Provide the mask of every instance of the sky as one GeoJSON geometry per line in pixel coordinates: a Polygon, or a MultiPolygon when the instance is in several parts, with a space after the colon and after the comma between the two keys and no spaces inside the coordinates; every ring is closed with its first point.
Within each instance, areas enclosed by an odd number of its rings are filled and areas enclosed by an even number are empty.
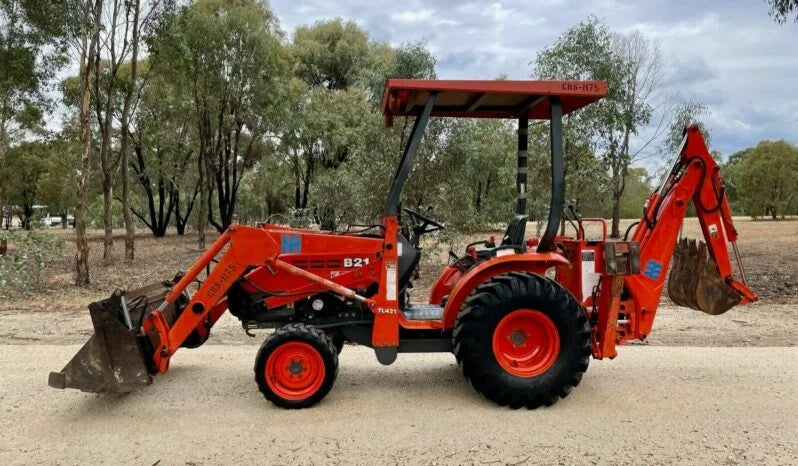
{"type": "MultiPolygon", "coordinates": [[[[510,79],[529,79],[532,68],[530,64],[539,50],[555,42],[566,29],[593,15],[605,22],[613,32],[627,33],[636,29],[650,39],[659,42],[664,64],[660,87],[661,96],[677,95],[684,100],[693,99],[706,105],[711,113],[703,119],[712,136],[712,148],[726,156],[766,139],[784,139],[798,144],[798,22],[778,25],[768,16],[768,7],[764,0],[683,1],[679,0],[593,1],[543,0],[428,1],[328,0],[272,0],[271,5],[280,19],[282,29],[290,35],[296,26],[335,17],[353,20],[368,32],[373,39],[396,45],[424,40],[438,59],[437,72],[440,79],[491,79],[504,74],[510,79]]],[[[654,130],[651,126],[641,130],[636,142],[641,145],[654,130]]]]}

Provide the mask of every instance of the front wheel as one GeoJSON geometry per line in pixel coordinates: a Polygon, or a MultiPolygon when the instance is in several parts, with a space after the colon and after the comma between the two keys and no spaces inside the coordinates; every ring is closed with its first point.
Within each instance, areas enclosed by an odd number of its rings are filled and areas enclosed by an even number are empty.
{"type": "Polygon", "coordinates": [[[332,341],[325,333],[316,328],[302,324],[290,324],[276,330],[262,345],[257,356],[254,369],[256,381],[260,390],[268,400],[278,406],[289,409],[296,409],[310,407],[324,398],[331,389],[337,376],[338,368],[338,354],[332,341]]]}
{"type": "Polygon", "coordinates": [[[571,389],[579,384],[583,373],[587,370],[590,353],[590,327],[585,312],[569,292],[552,280],[535,274],[513,273],[491,278],[476,288],[459,313],[453,334],[455,355],[465,376],[478,392],[500,405],[518,408],[524,406],[533,409],[543,405],[547,406],[568,395],[571,389]]]}

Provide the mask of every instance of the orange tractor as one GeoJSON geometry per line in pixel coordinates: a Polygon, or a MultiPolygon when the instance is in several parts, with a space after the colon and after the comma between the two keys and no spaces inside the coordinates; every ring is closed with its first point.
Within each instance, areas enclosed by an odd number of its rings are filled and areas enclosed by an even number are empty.
{"type": "Polygon", "coordinates": [[[500,405],[532,408],[553,403],[578,385],[590,359],[615,358],[617,345],[648,337],[673,256],[668,292],[675,303],[716,315],[757,298],[747,286],[736,245],[737,239],[721,177],[697,127],[686,127],[682,144],[666,177],[644,206],[642,218],[622,241],[608,241],[604,219],[579,218],[572,209],[568,217],[576,232],[574,237],[557,236],[564,209],[563,116],[605,96],[605,82],[388,80],[381,108],[388,126],[395,116],[416,117],[388,194],[381,223],[341,231],[323,231],[268,225],[256,227],[233,225],[222,234],[188,271],[166,281],[135,290],[117,291],[109,298],[89,306],[95,334],[61,372],[50,373],[49,384],[57,388],[75,388],[90,392],[128,392],[150,384],[156,374],[167,372],[171,358],[180,347],[195,348],[206,341],[215,322],[229,309],[247,331],[258,328],[275,328],[259,349],[254,368],[256,383],[267,399],[284,408],[304,408],[319,402],[331,389],[338,373],[338,355],[346,341],[373,348],[379,362],[388,365],[404,352],[452,352],[475,390],[500,405]],[[418,271],[421,236],[445,228],[425,213],[401,208],[400,197],[429,117],[512,118],[518,121],[517,209],[498,245],[490,239],[469,245],[461,256],[451,251],[452,260],[435,281],[428,303],[413,303],[408,292],[418,271]],[[526,239],[527,130],[530,119],[550,120],[552,197],[546,228],[541,237],[526,239]],[[678,240],[685,213],[692,199],[703,232],[704,242],[678,240]],[[604,227],[601,239],[586,239],[584,224],[597,221],[604,227]],[[731,242],[742,281],[735,279],[726,242],[731,242]],[[200,284],[193,294],[188,290],[195,281],[200,284]]]}

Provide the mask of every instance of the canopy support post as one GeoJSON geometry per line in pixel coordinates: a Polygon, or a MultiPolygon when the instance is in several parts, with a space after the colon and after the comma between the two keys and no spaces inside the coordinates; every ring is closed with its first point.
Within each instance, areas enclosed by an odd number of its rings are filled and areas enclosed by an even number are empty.
{"type": "Polygon", "coordinates": [[[384,217],[399,215],[399,204],[402,190],[410,172],[414,158],[416,154],[436,100],[436,92],[430,92],[425,105],[423,109],[416,118],[403,153],[398,167],[393,179],[389,194],[384,207],[384,217]]]}
{"type": "Polygon", "coordinates": [[[517,196],[516,215],[526,215],[527,209],[527,182],[528,160],[528,111],[525,110],[518,119],[517,146],[517,182],[516,180],[517,196]]]}
{"type": "Polygon", "coordinates": [[[563,114],[561,101],[559,96],[550,96],[550,134],[551,156],[551,199],[547,225],[546,229],[537,249],[538,252],[548,252],[555,250],[554,239],[557,234],[562,216],[565,194],[563,141],[562,118],[563,114]]]}

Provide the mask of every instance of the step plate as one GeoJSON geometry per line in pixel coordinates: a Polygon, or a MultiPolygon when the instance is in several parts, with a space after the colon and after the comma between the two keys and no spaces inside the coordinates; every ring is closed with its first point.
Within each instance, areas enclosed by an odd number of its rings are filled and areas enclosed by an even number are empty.
{"type": "Polygon", "coordinates": [[[443,315],[443,307],[437,305],[427,304],[415,304],[403,310],[403,313],[406,319],[415,321],[436,320],[441,320],[443,315]]]}

